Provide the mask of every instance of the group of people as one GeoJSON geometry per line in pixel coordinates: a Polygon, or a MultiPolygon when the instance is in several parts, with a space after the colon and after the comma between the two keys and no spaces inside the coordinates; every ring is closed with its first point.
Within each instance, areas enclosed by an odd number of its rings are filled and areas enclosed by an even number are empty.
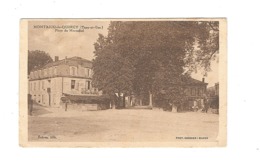
{"type": "Polygon", "coordinates": [[[196,112],[197,112],[200,108],[202,112],[206,112],[207,114],[209,107],[209,100],[205,94],[202,99],[200,99],[194,100],[194,102],[192,108],[193,111],[196,112]]]}

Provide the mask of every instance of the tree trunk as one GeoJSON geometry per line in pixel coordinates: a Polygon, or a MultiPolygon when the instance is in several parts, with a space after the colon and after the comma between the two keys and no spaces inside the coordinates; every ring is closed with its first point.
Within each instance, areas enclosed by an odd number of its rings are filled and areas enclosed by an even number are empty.
{"type": "Polygon", "coordinates": [[[151,106],[153,106],[152,99],[153,96],[150,90],[149,93],[149,106],[153,107],[151,106]]]}
{"type": "Polygon", "coordinates": [[[122,103],[124,109],[126,107],[125,102],[125,94],[123,94],[122,100],[123,98],[122,102],[123,100],[123,105],[122,103]]]}
{"type": "Polygon", "coordinates": [[[115,98],[113,98],[111,102],[111,108],[114,109],[115,109],[116,105],[115,107],[115,98]]]}
{"type": "Polygon", "coordinates": [[[121,103],[121,99],[120,92],[118,92],[117,107],[118,108],[120,108],[121,103]]]}
{"type": "Polygon", "coordinates": [[[130,105],[132,108],[133,105],[133,101],[131,96],[130,98],[130,105]]]}
{"type": "Polygon", "coordinates": [[[115,109],[116,100],[114,99],[116,99],[115,95],[110,95],[110,109],[115,109]]]}

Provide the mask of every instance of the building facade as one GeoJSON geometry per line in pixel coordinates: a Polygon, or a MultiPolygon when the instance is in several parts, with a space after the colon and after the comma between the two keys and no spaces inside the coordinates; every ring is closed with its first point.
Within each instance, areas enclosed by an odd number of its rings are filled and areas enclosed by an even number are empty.
{"type": "Polygon", "coordinates": [[[197,80],[190,77],[191,78],[187,78],[183,80],[183,84],[182,86],[185,94],[188,98],[193,99],[199,99],[203,97],[203,95],[205,95],[207,91],[207,87],[208,83],[205,83],[205,81],[203,77],[202,81],[197,80]]]}
{"type": "Polygon", "coordinates": [[[58,60],[58,57],[55,57],[55,61],[44,66],[44,67],[36,69],[30,72],[29,79],[29,93],[34,101],[41,105],[46,106],[59,107],[60,105],[61,98],[64,94],[73,95],[98,95],[100,94],[98,90],[92,87],[91,83],[92,79],[92,62],[88,60],[78,57],[66,58],[62,60],[58,60]]]}
{"type": "Polygon", "coordinates": [[[183,110],[192,110],[190,109],[194,106],[199,106],[197,107],[202,108],[203,105],[204,107],[204,98],[206,97],[207,93],[207,87],[208,83],[206,83],[204,78],[202,78],[202,81],[197,80],[190,77],[187,77],[182,80],[183,83],[182,88],[185,96],[187,100],[185,104],[184,105],[183,110]]]}

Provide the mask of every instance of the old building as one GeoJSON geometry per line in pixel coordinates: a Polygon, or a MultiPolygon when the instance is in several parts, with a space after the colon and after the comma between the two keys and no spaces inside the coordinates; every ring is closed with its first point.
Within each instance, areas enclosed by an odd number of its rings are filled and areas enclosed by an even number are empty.
{"type": "Polygon", "coordinates": [[[200,106],[204,103],[203,100],[203,96],[204,98],[207,92],[207,87],[208,83],[206,83],[204,78],[202,78],[202,81],[200,81],[190,77],[187,77],[182,80],[183,82],[183,83],[182,87],[187,100],[184,107],[186,108],[186,110],[190,109],[194,104],[195,100],[198,104],[198,106],[200,106]]]}
{"type": "Polygon", "coordinates": [[[214,113],[218,113],[219,105],[219,82],[218,82],[213,86],[208,88],[207,91],[207,95],[209,99],[209,106],[213,109],[218,110],[214,113]]]}
{"type": "Polygon", "coordinates": [[[207,93],[208,97],[212,97],[219,96],[219,83],[217,83],[219,82],[215,83],[215,85],[207,88],[207,93]]]}
{"type": "Polygon", "coordinates": [[[62,60],[59,60],[58,57],[55,57],[55,61],[44,66],[44,67],[36,69],[30,72],[29,79],[29,94],[31,94],[33,100],[38,103],[44,106],[49,106],[56,107],[60,106],[61,97],[64,95],[98,95],[100,94],[98,90],[92,87],[91,83],[92,77],[92,62],[83,58],[77,57],[66,58],[62,60]]]}
{"type": "Polygon", "coordinates": [[[182,80],[183,81],[183,85],[182,86],[185,94],[188,98],[193,99],[198,99],[202,97],[206,92],[208,83],[205,83],[205,79],[203,78],[202,77],[202,81],[197,80],[190,77],[186,78],[182,80]]]}

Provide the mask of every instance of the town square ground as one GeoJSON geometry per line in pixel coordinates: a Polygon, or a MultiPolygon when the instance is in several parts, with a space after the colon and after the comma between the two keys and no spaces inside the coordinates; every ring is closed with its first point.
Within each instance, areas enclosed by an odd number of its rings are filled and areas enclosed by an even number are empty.
{"type": "Polygon", "coordinates": [[[216,141],[218,135],[219,115],[210,113],[190,112],[176,113],[157,110],[137,109],[125,109],[117,110],[113,109],[96,111],[65,110],[60,108],[40,107],[35,107],[32,116],[28,116],[28,140],[34,142],[43,141],[60,142],[155,142],[188,141],[216,141]]]}

